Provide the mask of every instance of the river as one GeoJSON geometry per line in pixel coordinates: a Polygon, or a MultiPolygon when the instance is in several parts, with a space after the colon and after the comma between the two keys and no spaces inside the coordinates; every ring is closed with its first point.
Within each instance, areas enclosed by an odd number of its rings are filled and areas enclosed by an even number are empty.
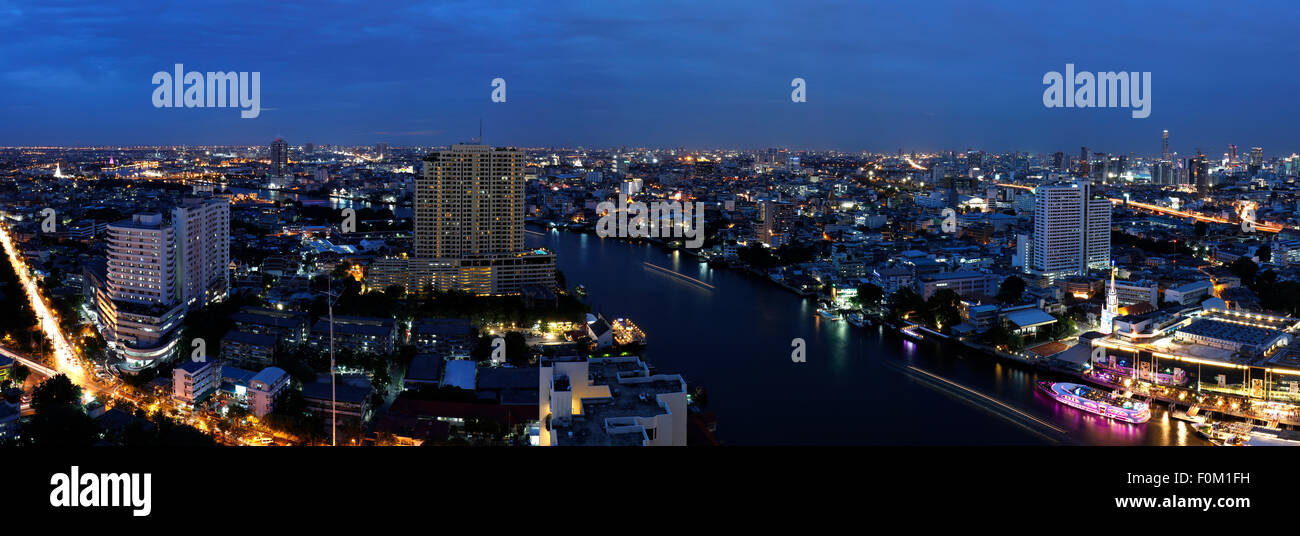
{"type": "Polygon", "coordinates": [[[1162,407],[1153,408],[1152,421],[1141,425],[1121,424],[1062,405],[1035,391],[1038,379],[1064,379],[963,348],[946,347],[934,342],[913,342],[880,327],[855,328],[844,321],[830,321],[816,315],[814,303],[750,273],[723,268],[711,268],[690,255],[665,250],[656,245],[604,240],[590,234],[528,227],[528,246],[552,249],[569,285],[585,284],[594,312],[631,319],[648,334],[644,359],[666,373],[679,373],[692,385],[703,385],[708,391],[708,409],[718,414],[717,437],[726,445],[772,445],[898,444],[907,445],[1040,445],[1065,444],[1150,445],[1205,445],[1187,423],[1171,418],[1162,407]],[[792,339],[806,341],[806,362],[792,362],[792,339]]]}

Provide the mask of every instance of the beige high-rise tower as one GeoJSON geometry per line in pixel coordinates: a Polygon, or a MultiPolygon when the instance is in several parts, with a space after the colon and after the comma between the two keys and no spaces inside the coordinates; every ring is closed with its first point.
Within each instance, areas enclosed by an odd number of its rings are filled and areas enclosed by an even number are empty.
{"type": "Polygon", "coordinates": [[[415,181],[414,204],[414,248],[412,259],[404,257],[377,259],[371,265],[367,283],[379,289],[397,283],[416,293],[456,290],[482,295],[520,294],[532,288],[544,294],[553,290],[555,283],[555,258],[549,251],[529,249],[524,241],[525,186],[523,157],[517,149],[473,144],[460,144],[428,155],[424,160],[424,171],[415,181]]]}
{"type": "Polygon", "coordinates": [[[414,196],[415,214],[415,256],[425,258],[464,258],[516,253],[524,250],[524,192],[523,163],[518,150],[511,148],[495,148],[484,145],[453,145],[449,150],[435,152],[426,157],[423,174],[417,179],[414,196]]]}

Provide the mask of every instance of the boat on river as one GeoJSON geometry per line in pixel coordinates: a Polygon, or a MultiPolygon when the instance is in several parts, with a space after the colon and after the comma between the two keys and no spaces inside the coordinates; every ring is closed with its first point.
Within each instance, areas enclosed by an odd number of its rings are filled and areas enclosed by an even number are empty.
{"type": "Polygon", "coordinates": [[[1151,411],[1147,403],[1082,384],[1063,382],[1040,381],[1038,385],[1039,389],[1059,402],[1072,407],[1122,422],[1135,423],[1145,423],[1151,419],[1151,411]]]}

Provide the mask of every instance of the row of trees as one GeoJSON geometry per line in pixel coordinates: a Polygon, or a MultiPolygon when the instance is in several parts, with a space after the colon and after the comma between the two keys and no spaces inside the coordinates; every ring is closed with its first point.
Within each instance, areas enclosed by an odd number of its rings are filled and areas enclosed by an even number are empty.
{"type": "Polygon", "coordinates": [[[190,426],[176,422],[160,413],[147,417],[143,410],[136,410],[132,415],[137,418],[120,430],[103,430],[87,413],[82,403],[83,390],[62,373],[43,382],[34,389],[31,404],[34,414],[23,426],[18,439],[10,440],[11,444],[41,447],[87,447],[104,440],[128,446],[212,446],[216,443],[209,437],[190,426]]]}

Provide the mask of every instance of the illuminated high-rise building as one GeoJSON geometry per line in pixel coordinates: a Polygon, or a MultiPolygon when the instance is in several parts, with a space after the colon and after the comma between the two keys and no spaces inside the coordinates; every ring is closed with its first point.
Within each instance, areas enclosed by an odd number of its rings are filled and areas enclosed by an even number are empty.
{"type": "Polygon", "coordinates": [[[1262,147],[1252,147],[1248,167],[1248,174],[1253,177],[1262,169],[1263,159],[1262,147]]]}
{"type": "Polygon", "coordinates": [[[548,251],[528,248],[524,241],[525,199],[524,160],[517,149],[473,144],[458,144],[447,150],[434,152],[425,158],[423,173],[416,178],[414,198],[414,258],[379,259],[372,267],[373,279],[387,282],[404,281],[407,289],[416,292],[458,290],[483,295],[520,294],[530,285],[549,291],[554,287],[554,256],[548,251]]]}
{"type": "Polygon", "coordinates": [[[273,177],[284,177],[287,171],[289,158],[289,151],[287,142],[282,138],[278,138],[272,142],[270,149],[270,172],[273,177]]]}
{"type": "Polygon", "coordinates": [[[103,286],[95,289],[96,307],[105,338],[123,360],[119,368],[127,372],[137,372],[174,356],[177,335],[185,313],[191,307],[199,307],[225,298],[228,292],[229,238],[229,202],[223,198],[193,198],[172,209],[169,220],[160,212],[141,213],[107,226],[107,252],[103,286]]]}
{"type": "Polygon", "coordinates": [[[1196,157],[1189,159],[1187,164],[1188,176],[1188,184],[1195,186],[1199,195],[1206,195],[1212,185],[1209,171],[1208,162],[1204,154],[1198,149],[1196,157]]]}
{"type": "Polygon", "coordinates": [[[1089,269],[1103,269],[1110,265],[1110,239],[1111,205],[1109,200],[1093,194],[1090,180],[1081,180],[1069,183],[1041,185],[1035,189],[1035,204],[1030,271],[1050,280],[1065,276],[1086,274],[1089,269]]]}

